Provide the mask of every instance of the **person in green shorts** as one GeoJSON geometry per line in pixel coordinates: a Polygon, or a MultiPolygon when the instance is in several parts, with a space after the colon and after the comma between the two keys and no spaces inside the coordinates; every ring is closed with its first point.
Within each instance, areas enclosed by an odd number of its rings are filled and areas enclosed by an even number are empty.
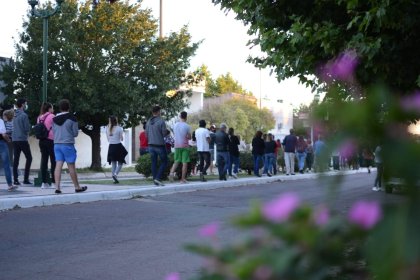
{"type": "Polygon", "coordinates": [[[180,113],[180,121],[175,124],[174,129],[175,150],[174,159],[174,163],[170,171],[169,178],[172,181],[174,181],[174,174],[179,164],[182,163],[182,170],[181,183],[187,183],[186,178],[188,164],[190,161],[190,151],[188,141],[191,137],[191,127],[186,123],[187,117],[187,112],[184,111],[180,113]]]}

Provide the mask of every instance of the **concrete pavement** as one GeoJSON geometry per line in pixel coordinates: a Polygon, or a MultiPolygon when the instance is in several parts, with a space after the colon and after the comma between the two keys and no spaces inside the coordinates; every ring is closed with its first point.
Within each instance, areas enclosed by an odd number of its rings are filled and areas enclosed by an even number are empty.
{"type": "MultiPolygon", "coordinates": [[[[7,191],[5,181],[0,191],[0,211],[16,208],[24,208],[64,204],[83,203],[96,201],[130,199],[138,197],[163,195],[177,193],[231,187],[270,183],[278,181],[286,181],[318,178],[319,174],[311,173],[305,173],[292,176],[280,175],[269,177],[251,177],[232,179],[227,181],[211,180],[204,182],[190,182],[186,184],[174,183],[165,182],[165,186],[146,185],[124,185],[122,180],[120,184],[111,185],[89,184],[82,184],[88,186],[88,190],[83,193],[75,193],[74,188],[67,175],[63,175],[62,194],[58,195],[54,194],[54,189],[42,189],[39,187],[33,187],[21,186],[16,191],[10,192],[7,191]]],[[[106,178],[110,179],[111,176],[104,173],[82,173],[78,175],[80,181],[102,179],[106,178]]],[[[325,176],[331,176],[353,174],[363,172],[367,172],[365,168],[360,170],[332,171],[321,174],[325,176]]],[[[119,179],[126,178],[144,180],[144,177],[134,172],[120,174],[119,179]]]]}

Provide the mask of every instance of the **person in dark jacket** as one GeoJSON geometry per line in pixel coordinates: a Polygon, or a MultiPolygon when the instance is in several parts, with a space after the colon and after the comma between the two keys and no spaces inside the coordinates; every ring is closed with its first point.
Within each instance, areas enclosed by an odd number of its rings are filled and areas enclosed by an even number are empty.
{"type": "Polygon", "coordinates": [[[81,187],[79,184],[77,176],[75,164],[77,156],[77,153],[74,145],[75,143],[75,139],[78,135],[78,123],[76,117],[69,112],[70,108],[70,104],[68,100],[64,99],[59,102],[60,113],[56,115],[53,119],[54,149],[54,151],[56,162],[56,168],[54,173],[55,177],[56,188],[55,193],[57,194],[61,194],[60,184],[61,182],[61,173],[64,162],[67,162],[67,164],[70,176],[75,188],[75,192],[83,192],[87,190],[87,186],[81,187]]]}
{"type": "Polygon", "coordinates": [[[286,168],[286,175],[290,174],[295,175],[294,171],[295,165],[295,155],[297,142],[297,138],[294,134],[294,130],[290,128],[290,134],[285,137],[283,141],[284,155],[285,164],[286,168]]]}
{"type": "Polygon", "coordinates": [[[229,153],[229,148],[230,140],[228,134],[226,133],[227,125],[224,123],[222,123],[219,130],[215,133],[215,142],[217,153],[217,164],[219,175],[219,180],[227,180],[226,176],[230,162],[229,153]]]}
{"type": "Polygon", "coordinates": [[[264,156],[265,161],[263,173],[270,177],[273,175],[271,173],[272,171],[275,159],[275,155],[276,143],[273,139],[273,136],[270,132],[267,136],[265,143],[264,156]]]}
{"type": "Polygon", "coordinates": [[[229,146],[229,155],[230,159],[228,173],[229,171],[229,176],[234,178],[237,179],[237,175],[239,170],[239,150],[240,140],[238,136],[234,135],[234,128],[229,128],[228,133],[230,141],[229,146]],[[233,168],[233,173],[232,171],[233,168]]]}
{"type": "Polygon", "coordinates": [[[306,158],[306,154],[307,144],[302,135],[300,135],[298,139],[298,141],[296,147],[298,163],[299,172],[302,174],[304,173],[304,169],[306,158]]]}
{"type": "Polygon", "coordinates": [[[27,101],[23,98],[19,98],[16,103],[17,108],[15,112],[15,116],[13,119],[13,126],[12,137],[14,153],[13,169],[14,185],[20,186],[18,178],[18,169],[21,151],[25,156],[26,160],[23,185],[34,185],[29,180],[29,176],[32,160],[32,156],[28,140],[30,128],[31,128],[29,121],[28,116],[25,112],[27,105],[27,101]]]}
{"type": "Polygon", "coordinates": [[[261,131],[257,131],[252,141],[252,151],[254,162],[254,175],[258,177],[262,177],[259,173],[259,169],[260,163],[262,160],[264,154],[265,146],[264,140],[262,139],[262,135],[263,135],[261,131]]]}
{"type": "Polygon", "coordinates": [[[153,116],[149,119],[146,125],[146,131],[148,142],[148,149],[151,156],[152,164],[152,173],[154,184],[160,186],[164,185],[161,181],[162,175],[167,165],[168,160],[166,148],[166,144],[164,138],[167,133],[167,129],[166,125],[164,121],[160,116],[161,110],[160,106],[154,106],[152,109],[153,116]],[[158,171],[157,169],[158,158],[159,156],[161,164],[158,171]]]}

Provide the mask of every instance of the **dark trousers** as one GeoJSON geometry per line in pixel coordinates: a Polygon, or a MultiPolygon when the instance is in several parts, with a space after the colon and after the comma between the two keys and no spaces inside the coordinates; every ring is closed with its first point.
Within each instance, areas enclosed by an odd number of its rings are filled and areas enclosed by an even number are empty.
{"type": "Polygon", "coordinates": [[[380,188],[382,188],[382,183],[383,171],[383,167],[382,163],[376,163],[377,169],[377,174],[375,180],[374,186],[376,186],[380,188]]]}
{"type": "Polygon", "coordinates": [[[13,141],[14,149],[13,173],[14,181],[18,183],[18,169],[20,157],[21,152],[23,152],[25,156],[26,160],[24,175],[24,182],[29,180],[29,176],[30,168],[32,161],[32,157],[29,144],[28,141],[13,141]]]}
{"type": "Polygon", "coordinates": [[[168,159],[167,152],[165,146],[149,146],[149,152],[151,156],[152,166],[152,175],[154,180],[161,180],[164,171],[167,165],[168,159]],[[160,165],[158,170],[158,168],[158,157],[160,160],[160,165]]]}
{"type": "Polygon", "coordinates": [[[39,140],[39,145],[41,153],[41,174],[42,182],[44,183],[48,183],[47,176],[48,163],[48,159],[50,159],[51,165],[51,173],[52,183],[55,183],[54,174],[56,163],[54,151],[54,141],[49,139],[39,140]]]}
{"type": "Polygon", "coordinates": [[[199,160],[199,170],[205,175],[207,175],[207,172],[206,172],[210,165],[210,152],[198,152],[199,160]],[[204,163],[205,161],[205,165],[204,163]]]}

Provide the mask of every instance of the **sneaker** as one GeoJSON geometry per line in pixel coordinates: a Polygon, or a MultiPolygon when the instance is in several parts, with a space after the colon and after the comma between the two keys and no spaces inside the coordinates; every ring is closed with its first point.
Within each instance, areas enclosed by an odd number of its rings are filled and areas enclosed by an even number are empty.
{"type": "Polygon", "coordinates": [[[17,189],[19,187],[15,185],[11,185],[7,187],[9,188],[6,190],[10,191],[13,191],[17,189]]]}
{"type": "Polygon", "coordinates": [[[48,189],[52,187],[47,183],[42,183],[41,188],[42,189],[48,189]]]}
{"type": "Polygon", "coordinates": [[[180,180],[180,184],[186,184],[189,182],[186,180],[180,180]]]}
{"type": "Polygon", "coordinates": [[[16,181],[12,184],[16,186],[21,186],[21,183],[18,181],[16,181]]]}
{"type": "Polygon", "coordinates": [[[381,189],[375,186],[375,187],[372,188],[373,191],[380,191],[381,189]]]}
{"type": "Polygon", "coordinates": [[[200,179],[202,182],[206,182],[207,181],[204,177],[204,173],[200,173],[200,179]]]}
{"type": "Polygon", "coordinates": [[[55,192],[55,194],[61,194],[63,192],[60,190],[56,189],[55,192]]]}
{"type": "Polygon", "coordinates": [[[164,186],[164,185],[160,180],[154,179],[153,181],[156,186],[164,186]]]}
{"type": "Polygon", "coordinates": [[[233,173],[232,176],[235,180],[236,179],[238,178],[237,175],[237,174],[233,173]]]}
{"type": "Polygon", "coordinates": [[[118,180],[116,175],[112,175],[113,181],[114,179],[114,184],[118,184],[119,182],[119,180],[118,180]]]}
{"type": "Polygon", "coordinates": [[[28,180],[26,181],[25,182],[24,180],[23,185],[29,186],[33,186],[33,183],[28,180]]]}
{"type": "Polygon", "coordinates": [[[271,173],[267,173],[268,178],[269,177],[272,177],[272,174],[271,173]]]}

